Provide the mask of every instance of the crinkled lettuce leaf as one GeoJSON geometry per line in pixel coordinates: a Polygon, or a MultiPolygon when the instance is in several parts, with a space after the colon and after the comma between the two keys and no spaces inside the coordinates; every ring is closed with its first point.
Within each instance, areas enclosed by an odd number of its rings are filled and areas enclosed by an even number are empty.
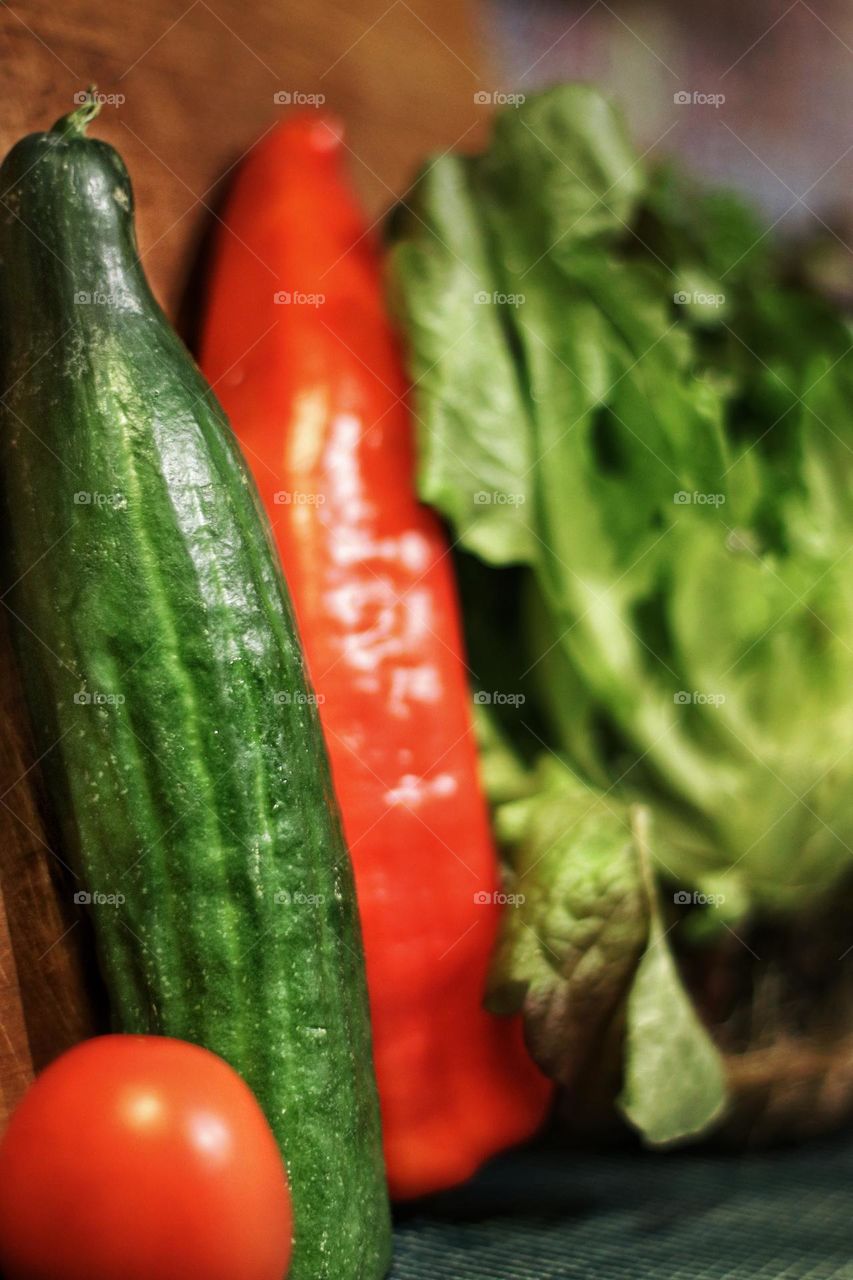
{"type": "Polygon", "coordinates": [[[530,1050],[552,1078],[570,1088],[588,1072],[619,1017],[624,1017],[625,1077],[619,1104],[626,1117],[652,1145],[670,1145],[705,1129],[725,1108],[725,1078],[720,1056],[692,1005],[679,977],[653,878],[648,811],[590,787],[551,756],[541,761],[533,778],[519,773],[506,746],[486,720],[481,726],[486,782],[509,797],[496,806],[496,831],[510,852],[506,881],[508,904],[503,933],[495,956],[488,994],[489,1007],[499,1014],[523,1013],[530,1050]]]}
{"type": "Polygon", "coordinates": [[[476,157],[442,157],[427,167],[394,230],[389,271],[413,374],[421,494],[450,524],[457,551],[470,661],[500,737],[483,746],[484,772],[503,781],[491,794],[511,882],[525,901],[508,910],[491,986],[491,1001],[524,1011],[530,1045],[547,1070],[567,1082],[614,1026],[622,1026],[623,1113],[652,1142],[668,1142],[711,1125],[723,1105],[719,1060],[679,977],[679,951],[752,921],[793,918],[837,894],[853,873],[853,421],[853,344],[847,323],[827,302],[790,281],[771,237],[736,197],[700,191],[676,171],[636,154],[617,111],[592,88],[575,85],[551,90],[499,115],[488,151],[476,157]],[[642,880],[629,814],[651,814],[651,887],[642,880]]]}

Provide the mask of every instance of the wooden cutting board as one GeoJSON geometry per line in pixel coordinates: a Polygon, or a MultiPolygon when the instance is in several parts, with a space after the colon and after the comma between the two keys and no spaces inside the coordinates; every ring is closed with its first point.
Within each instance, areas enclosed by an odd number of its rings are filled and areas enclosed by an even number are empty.
{"type": "Polygon", "coordinates": [[[0,1122],[28,1083],[33,1073],[64,1049],[105,1026],[105,1010],[88,927],[73,903],[74,881],[46,827],[36,752],[30,737],[7,627],[8,615],[4,609],[0,618],[0,695],[2,718],[0,725],[0,1029],[0,1122]]]}
{"type": "MultiPolygon", "coordinates": [[[[475,102],[475,91],[492,87],[481,79],[469,7],[456,0],[255,0],[250,6],[238,0],[117,0],[94,11],[80,0],[15,0],[0,7],[0,51],[6,79],[0,130],[2,153],[23,133],[47,127],[73,106],[74,94],[93,82],[111,98],[93,131],[121,149],[135,184],[141,252],[156,292],[166,309],[189,332],[188,287],[205,233],[214,223],[227,169],[290,107],[278,99],[324,101],[345,120],[354,178],[373,216],[405,191],[421,158],[437,149],[472,145],[485,126],[484,108],[475,102]]],[[[73,901],[74,882],[62,865],[62,851],[52,837],[7,634],[8,602],[0,595],[0,696],[3,714],[0,736],[0,1123],[36,1068],[104,1024],[103,1003],[93,968],[90,934],[73,901]]]]}

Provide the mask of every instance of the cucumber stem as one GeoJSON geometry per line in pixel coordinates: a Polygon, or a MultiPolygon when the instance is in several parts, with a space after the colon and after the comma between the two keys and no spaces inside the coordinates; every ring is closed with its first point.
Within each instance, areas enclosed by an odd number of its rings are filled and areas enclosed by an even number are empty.
{"type": "MultiPolygon", "coordinates": [[[[57,120],[50,131],[64,137],[77,136],[85,136],[87,125],[100,113],[102,103],[96,98],[96,85],[90,85],[87,90],[82,102],[76,109],[57,120]]],[[[76,99],[82,95],[75,95],[76,99]]]]}

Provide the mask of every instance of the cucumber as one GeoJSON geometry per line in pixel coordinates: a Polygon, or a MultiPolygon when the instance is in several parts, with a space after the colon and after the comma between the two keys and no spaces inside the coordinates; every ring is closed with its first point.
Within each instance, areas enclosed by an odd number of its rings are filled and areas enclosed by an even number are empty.
{"type": "Polygon", "coordinates": [[[360,934],[351,871],[290,605],[260,505],[232,433],[214,396],[152,297],[137,254],[130,179],[116,150],[84,135],[95,105],[89,102],[45,132],[23,138],[0,169],[0,463],[8,526],[5,606],[10,609],[55,822],[79,898],[88,901],[116,1030],[177,1036],[210,1047],[241,1073],[263,1105],[288,1166],[295,1211],[295,1251],[290,1280],[376,1280],[389,1265],[390,1233],[360,934]]]}

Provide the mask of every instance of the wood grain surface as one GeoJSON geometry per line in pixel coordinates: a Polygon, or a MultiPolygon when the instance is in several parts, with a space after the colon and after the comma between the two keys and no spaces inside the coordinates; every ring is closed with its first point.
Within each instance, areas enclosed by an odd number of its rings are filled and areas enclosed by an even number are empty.
{"type": "Polygon", "coordinates": [[[12,1105],[31,1075],[67,1047],[106,1025],[104,1000],[94,964],[93,948],[87,923],[73,899],[79,884],[50,832],[46,815],[48,807],[40,787],[39,761],[31,741],[4,610],[0,620],[0,711],[3,720],[0,735],[0,1016],[3,1034],[0,1043],[0,1104],[12,1105]]]}
{"type": "MultiPolygon", "coordinates": [[[[203,237],[214,221],[228,171],[289,106],[275,99],[320,99],[346,121],[353,176],[373,217],[406,191],[418,163],[432,150],[474,144],[486,123],[474,92],[484,87],[469,7],[457,0],[255,0],[248,5],[238,0],[120,0],[94,9],[75,0],[15,0],[0,7],[0,56],[5,74],[0,139],[3,154],[21,134],[46,127],[74,105],[74,94],[93,82],[109,98],[94,131],[121,149],[135,185],[141,253],[156,292],[168,313],[191,326],[184,299],[203,237]]],[[[73,902],[75,884],[52,837],[6,629],[8,603],[0,594],[0,702],[0,1123],[32,1074],[60,1051],[104,1024],[103,1003],[94,972],[88,926],[73,902]]]]}
{"type": "Polygon", "coordinates": [[[128,164],[136,190],[140,245],[154,288],[170,313],[176,313],[194,248],[215,206],[223,173],[288,108],[275,102],[276,93],[297,98],[319,96],[346,120],[354,178],[374,214],[407,187],[418,161],[430,150],[451,145],[482,124],[483,111],[473,101],[480,83],[467,6],[457,0],[254,0],[249,6],[240,0],[119,0],[93,11],[76,0],[14,0],[0,7],[0,54],[6,75],[0,137],[3,153],[20,134],[46,126],[73,105],[73,95],[94,81],[102,93],[125,98],[119,105],[104,108],[96,133],[119,147],[128,164]]]}

